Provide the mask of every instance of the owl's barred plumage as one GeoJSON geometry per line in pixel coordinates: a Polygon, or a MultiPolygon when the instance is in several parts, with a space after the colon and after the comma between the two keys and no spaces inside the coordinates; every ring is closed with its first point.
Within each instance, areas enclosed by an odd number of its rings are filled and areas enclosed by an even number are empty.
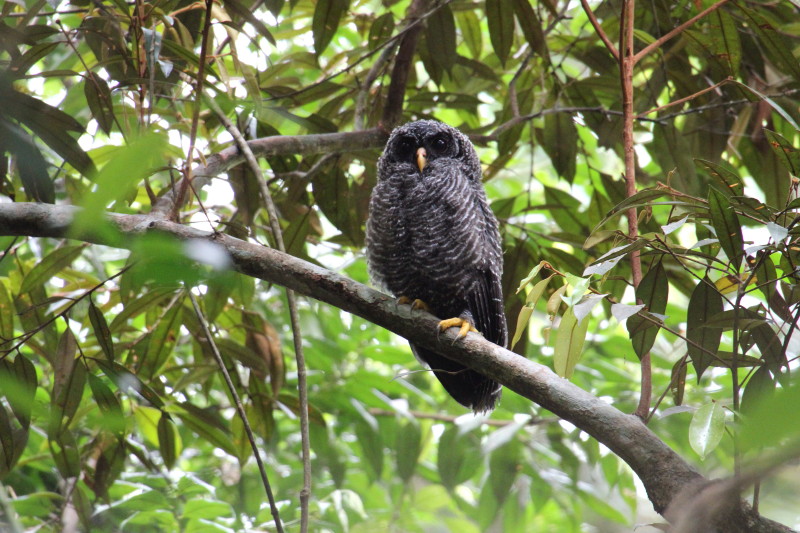
{"type": "MultiPolygon", "coordinates": [[[[497,222],[489,207],[482,184],[480,161],[469,139],[456,129],[436,121],[424,120],[406,124],[394,130],[378,163],[378,182],[372,193],[366,238],[368,266],[373,280],[396,296],[425,302],[432,313],[441,318],[458,317],[467,321],[489,340],[504,347],[507,342],[507,328],[501,289],[502,251],[497,222]]],[[[414,355],[429,366],[451,396],[461,404],[479,413],[492,410],[501,393],[500,384],[435,352],[411,345],[414,355]]]]}

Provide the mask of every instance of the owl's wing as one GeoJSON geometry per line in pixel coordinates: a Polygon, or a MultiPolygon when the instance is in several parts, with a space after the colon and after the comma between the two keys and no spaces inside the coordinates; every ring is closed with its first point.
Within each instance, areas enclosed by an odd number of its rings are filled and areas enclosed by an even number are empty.
{"type": "Polygon", "coordinates": [[[476,328],[486,339],[505,348],[508,339],[507,326],[502,295],[501,282],[499,274],[488,268],[479,274],[474,288],[469,294],[467,300],[468,307],[475,323],[476,328]]]}

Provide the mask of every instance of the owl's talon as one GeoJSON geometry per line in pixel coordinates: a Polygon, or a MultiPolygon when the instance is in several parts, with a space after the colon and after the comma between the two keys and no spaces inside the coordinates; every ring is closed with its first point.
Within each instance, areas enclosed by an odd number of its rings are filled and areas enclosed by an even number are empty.
{"type": "Polygon", "coordinates": [[[430,309],[428,305],[423,301],[419,299],[415,299],[411,304],[412,309],[415,310],[422,310],[430,313],[430,309]]]}
{"type": "Polygon", "coordinates": [[[411,300],[410,298],[405,296],[401,296],[398,300],[398,304],[410,305],[413,310],[422,310],[427,312],[431,312],[429,306],[423,301],[419,299],[415,299],[411,300]]]}
{"type": "Polygon", "coordinates": [[[458,339],[466,336],[468,332],[473,331],[471,332],[479,333],[477,329],[469,321],[462,318],[457,317],[440,321],[439,325],[440,331],[445,331],[452,327],[459,327],[458,339]]]}

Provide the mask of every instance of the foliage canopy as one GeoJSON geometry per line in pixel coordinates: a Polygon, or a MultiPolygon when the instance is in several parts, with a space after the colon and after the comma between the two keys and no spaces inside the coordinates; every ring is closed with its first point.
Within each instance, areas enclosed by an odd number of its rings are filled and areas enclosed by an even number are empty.
{"type": "MultiPolygon", "coordinates": [[[[386,129],[408,119],[435,118],[461,128],[477,144],[493,209],[501,221],[505,247],[504,289],[515,349],[629,413],[638,408],[640,359],[652,362],[651,430],[709,477],[726,477],[748,466],[769,474],[760,490],[760,511],[787,524],[799,525],[797,480],[773,467],[798,454],[800,388],[792,377],[800,350],[800,280],[797,273],[800,158],[800,19],[796,3],[725,2],[669,39],[661,39],[713,3],[653,1],[634,10],[634,50],[641,54],[631,77],[636,191],[626,190],[624,103],[619,64],[597,32],[616,48],[621,42],[621,2],[600,2],[588,10],[571,2],[383,0],[55,1],[11,0],[0,6],[0,192],[4,202],[81,205],[69,230],[75,239],[45,239],[0,207],[0,449],[0,527],[61,531],[72,518],[91,531],[275,530],[250,444],[203,329],[206,319],[265,459],[283,523],[291,530],[299,520],[302,480],[299,380],[285,291],[234,271],[218,250],[147,232],[134,240],[107,222],[106,213],[169,215],[178,222],[277,247],[261,187],[265,183],[277,210],[286,253],[368,283],[362,250],[369,195],[386,129]],[[227,120],[242,132],[262,158],[264,179],[232,148],[227,120]],[[629,233],[624,214],[637,208],[639,232],[629,233]],[[640,280],[629,258],[638,255],[643,266],[640,280]],[[199,297],[204,320],[195,312],[189,294],[199,297]]],[[[630,530],[631,524],[655,520],[626,463],[584,432],[509,390],[489,421],[465,414],[414,361],[406,343],[368,321],[312,299],[299,298],[297,311],[306,361],[313,489],[309,505],[313,531],[538,531],[630,530]]]]}

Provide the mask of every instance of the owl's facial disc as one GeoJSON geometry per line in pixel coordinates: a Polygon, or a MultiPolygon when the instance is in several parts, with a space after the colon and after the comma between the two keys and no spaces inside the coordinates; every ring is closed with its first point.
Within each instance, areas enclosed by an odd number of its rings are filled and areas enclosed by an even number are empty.
{"type": "Polygon", "coordinates": [[[428,163],[427,152],[425,148],[421,147],[417,149],[416,154],[415,161],[421,173],[428,163]]]}

